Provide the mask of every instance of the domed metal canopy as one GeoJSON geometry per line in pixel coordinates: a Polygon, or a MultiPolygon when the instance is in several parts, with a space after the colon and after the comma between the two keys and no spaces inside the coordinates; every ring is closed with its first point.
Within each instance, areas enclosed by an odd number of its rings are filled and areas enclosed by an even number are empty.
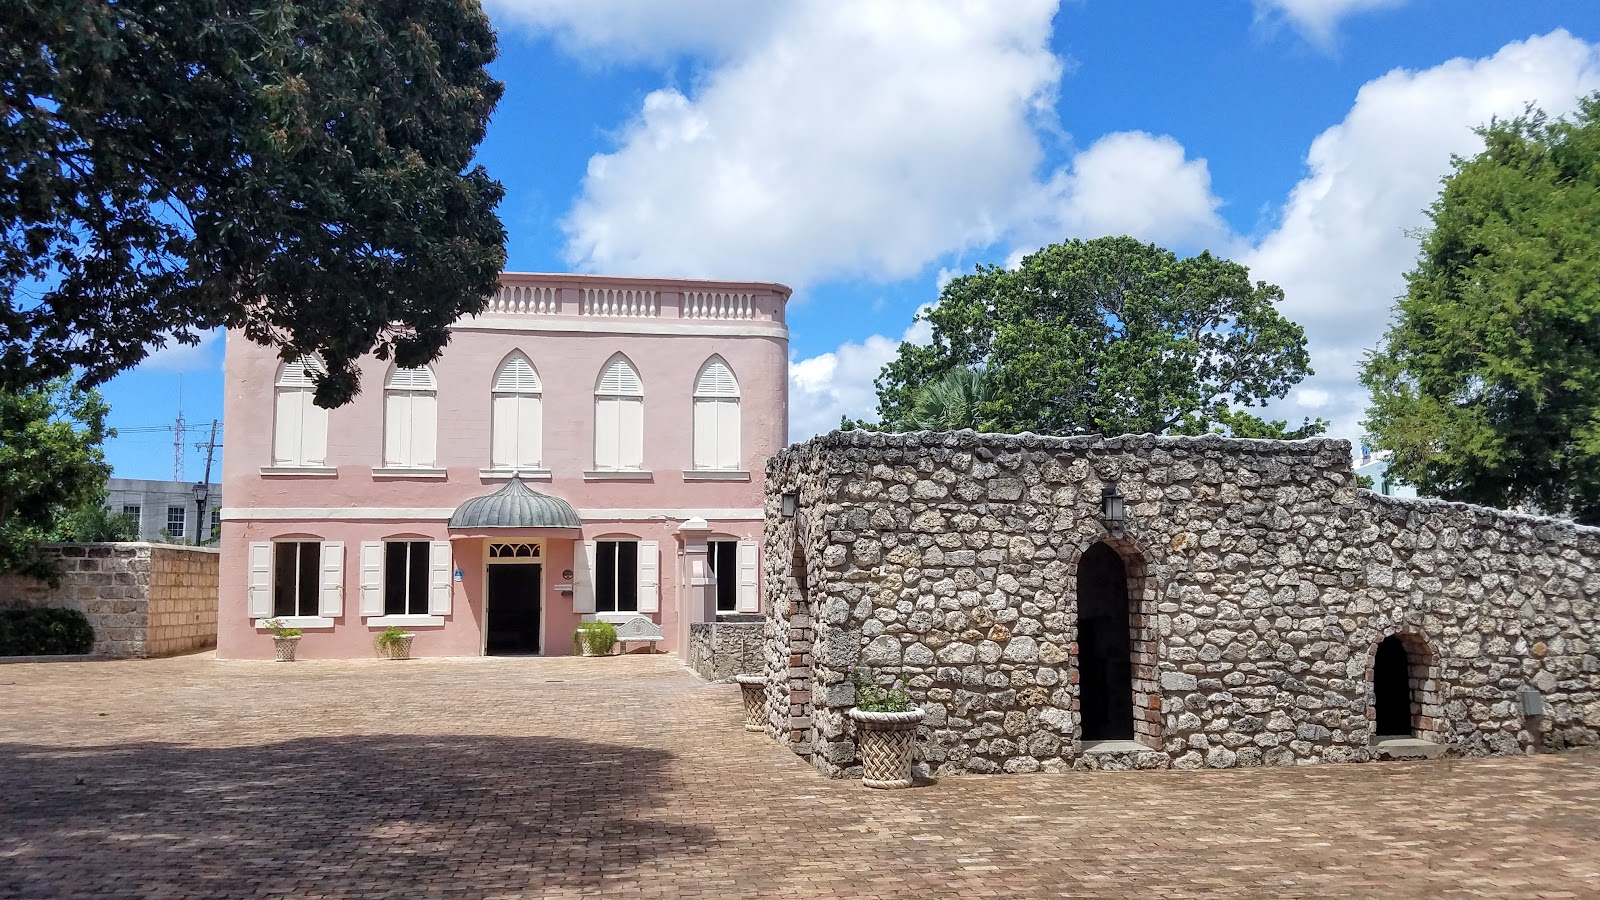
{"type": "Polygon", "coordinates": [[[490,494],[468,500],[459,506],[451,516],[448,527],[453,530],[492,529],[581,529],[581,519],[571,505],[565,501],[532,490],[517,477],[513,477],[506,485],[490,494]]]}

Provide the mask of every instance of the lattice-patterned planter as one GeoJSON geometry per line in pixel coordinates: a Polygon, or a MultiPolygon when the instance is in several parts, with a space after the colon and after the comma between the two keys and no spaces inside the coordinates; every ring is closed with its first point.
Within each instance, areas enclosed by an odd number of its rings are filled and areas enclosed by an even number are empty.
{"type": "Polygon", "coordinates": [[[410,660],[412,646],[415,635],[411,633],[401,634],[396,640],[379,645],[380,657],[392,660],[410,660]]]}
{"type": "Polygon", "coordinates": [[[298,644],[301,639],[298,635],[293,637],[275,637],[273,640],[275,652],[275,660],[282,662],[295,662],[298,644]]]}
{"type": "Polygon", "coordinates": [[[888,789],[910,787],[913,783],[912,767],[915,757],[917,730],[925,714],[919,709],[902,712],[871,712],[853,708],[847,713],[855,723],[858,734],[858,754],[863,766],[862,784],[867,787],[888,789]]]}
{"type": "Polygon", "coordinates": [[[740,674],[733,677],[740,686],[744,713],[744,730],[752,732],[764,732],[766,721],[765,690],[766,680],[764,675],[752,674],[740,674]]]}

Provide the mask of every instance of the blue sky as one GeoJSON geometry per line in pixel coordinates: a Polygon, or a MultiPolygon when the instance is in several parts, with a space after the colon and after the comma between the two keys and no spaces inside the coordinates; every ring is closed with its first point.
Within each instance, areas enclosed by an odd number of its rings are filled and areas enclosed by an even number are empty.
{"type": "MultiPolygon", "coordinates": [[[[1316,374],[1273,410],[1282,417],[1326,416],[1336,436],[1358,439],[1364,398],[1353,376],[1361,352],[1376,342],[1415,253],[1415,232],[1452,155],[1475,152],[1471,126],[1534,102],[1559,113],[1600,85],[1600,5],[1586,0],[1142,0],[828,0],[661,0],[488,0],[502,39],[496,75],[508,85],[479,158],[508,188],[502,210],[512,270],[747,278],[791,283],[791,432],[795,440],[872,409],[871,380],[902,338],[919,339],[911,318],[949,276],[1069,237],[1127,233],[1187,253],[1210,248],[1286,289],[1285,312],[1308,329],[1316,374]]],[[[195,425],[221,416],[221,338],[197,348],[169,348],[105,387],[115,426],[171,423],[181,380],[184,416],[195,425]]],[[[130,431],[107,446],[118,476],[171,477],[172,434],[130,431]]],[[[190,447],[184,477],[198,479],[204,456],[190,447]]]]}

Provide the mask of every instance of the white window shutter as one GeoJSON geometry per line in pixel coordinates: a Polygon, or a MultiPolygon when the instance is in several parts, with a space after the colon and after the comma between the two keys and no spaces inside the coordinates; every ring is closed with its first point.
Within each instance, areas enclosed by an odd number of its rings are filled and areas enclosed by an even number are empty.
{"type": "Polygon", "coordinates": [[[740,468],[740,408],[738,399],[725,399],[715,402],[718,408],[717,425],[717,468],[736,470],[740,468]]]}
{"type": "Polygon", "coordinates": [[[573,612],[582,614],[593,613],[596,607],[595,592],[595,575],[596,541],[581,541],[574,544],[576,556],[574,568],[575,576],[573,587],[573,612]]]}
{"type": "Polygon", "coordinates": [[[407,454],[410,442],[411,422],[411,407],[409,395],[392,391],[385,394],[385,466],[402,467],[410,464],[407,454]]]}
{"type": "Polygon", "coordinates": [[[382,581],[384,565],[384,547],[382,542],[368,542],[361,543],[360,552],[360,616],[380,616],[384,614],[384,598],[382,581]]]}
{"type": "Polygon", "coordinates": [[[760,607],[758,589],[759,547],[757,543],[752,541],[740,541],[737,546],[738,581],[736,599],[736,610],[741,613],[757,613],[760,607]]]}
{"type": "Polygon", "coordinates": [[[313,392],[302,391],[302,429],[301,452],[298,464],[309,466],[321,466],[325,464],[326,457],[328,422],[328,410],[315,405],[313,392]]]}
{"type": "Polygon", "coordinates": [[[518,414],[519,396],[507,394],[498,394],[492,398],[492,411],[491,464],[495,469],[514,468],[517,463],[517,437],[519,429],[518,414]]]}
{"type": "Polygon", "coordinates": [[[597,398],[595,405],[595,464],[597,469],[603,470],[620,468],[619,448],[620,444],[620,409],[623,402],[620,398],[597,398]]]}
{"type": "Polygon", "coordinates": [[[276,393],[274,432],[274,464],[282,467],[301,464],[300,456],[303,440],[303,397],[307,392],[298,389],[280,388],[276,393]]]}
{"type": "Polygon", "coordinates": [[[518,412],[516,440],[517,444],[516,463],[520,468],[536,468],[542,463],[542,398],[538,395],[523,395],[516,398],[518,412]]]}
{"type": "Polygon", "coordinates": [[[637,547],[637,604],[639,613],[655,613],[659,611],[660,603],[660,558],[659,541],[639,541],[637,547]]]}
{"type": "Polygon", "coordinates": [[[344,542],[328,541],[321,544],[321,567],[322,577],[319,601],[319,615],[325,617],[338,618],[343,616],[344,595],[344,542]]]}
{"type": "Polygon", "coordinates": [[[411,417],[412,425],[410,455],[409,465],[423,467],[432,467],[436,464],[437,454],[437,408],[436,395],[429,393],[411,395],[411,417]]]}
{"type": "Polygon", "coordinates": [[[643,449],[643,398],[630,398],[621,401],[620,418],[619,469],[642,469],[643,449]]]}
{"type": "Polygon", "coordinates": [[[693,466],[697,469],[707,469],[716,468],[716,440],[717,428],[716,401],[707,399],[696,399],[693,403],[693,466]]]}
{"type": "Polygon", "coordinates": [[[449,541],[436,541],[431,543],[429,613],[433,615],[450,615],[451,611],[453,569],[451,547],[449,541]]]}
{"type": "Polygon", "coordinates": [[[253,542],[249,544],[248,561],[247,614],[253,618],[269,618],[273,614],[272,591],[273,557],[273,545],[269,542],[253,542]]]}

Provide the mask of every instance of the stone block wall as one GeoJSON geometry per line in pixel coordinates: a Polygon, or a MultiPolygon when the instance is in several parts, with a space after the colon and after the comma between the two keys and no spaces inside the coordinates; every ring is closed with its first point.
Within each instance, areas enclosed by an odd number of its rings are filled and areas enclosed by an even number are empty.
{"type": "Polygon", "coordinates": [[[1373,759],[1373,658],[1383,638],[1398,634],[1409,656],[1413,733],[1467,756],[1600,742],[1600,529],[1457,504],[1388,498],[1356,489],[1346,441],[1285,442],[1142,436],[1111,438],[834,433],[791,448],[769,462],[765,560],[770,622],[767,662],[770,732],[832,776],[857,773],[854,736],[844,714],[855,698],[847,676],[857,666],[904,683],[927,713],[921,744],[924,763],[937,772],[1006,772],[1140,766],[1222,767],[1373,759]],[[1126,572],[1134,751],[1109,754],[1083,744],[1079,661],[1079,559],[1098,542],[1114,550],[1126,572]],[[1102,520],[1101,489],[1112,483],[1126,499],[1127,521],[1119,536],[1102,520]],[[1518,699],[1527,688],[1543,693],[1546,715],[1525,719],[1518,699]],[[780,515],[785,492],[799,496],[795,516],[780,515]],[[793,652],[796,634],[809,643],[810,655],[793,652]]]}
{"type": "Polygon", "coordinates": [[[696,622],[690,624],[689,660],[691,668],[701,677],[709,681],[720,681],[729,679],[736,675],[762,672],[765,668],[766,622],[762,617],[752,615],[723,618],[713,622],[696,622]]]}
{"type": "Polygon", "coordinates": [[[218,551],[211,549],[145,543],[51,544],[43,552],[59,561],[63,575],[59,587],[19,576],[0,576],[0,608],[53,607],[83,611],[96,635],[92,655],[113,658],[134,658],[174,654],[216,647],[218,551]]]}

